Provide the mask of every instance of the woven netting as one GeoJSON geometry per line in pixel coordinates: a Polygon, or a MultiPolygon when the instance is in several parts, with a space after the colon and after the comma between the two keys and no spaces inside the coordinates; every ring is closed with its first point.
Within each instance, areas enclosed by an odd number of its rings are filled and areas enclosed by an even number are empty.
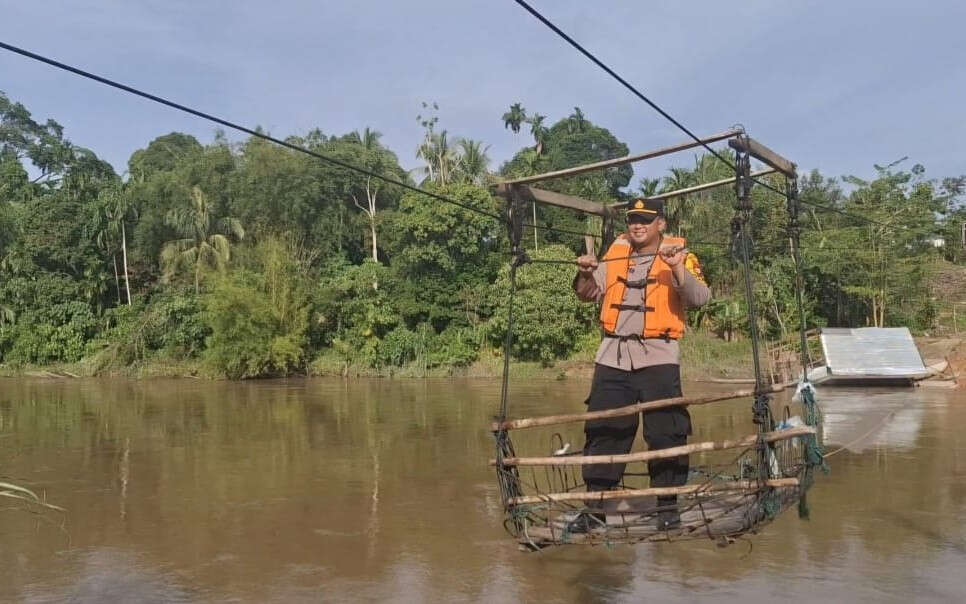
{"type": "MultiPolygon", "coordinates": [[[[569,544],[630,544],[648,541],[673,541],[689,539],[710,539],[725,546],[744,534],[756,532],[792,505],[798,504],[800,516],[807,515],[805,495],[812,482],[813,468],[824,467],[819,434],[814,434],[770,442],[761,439],[745,448],[692,455],[688,481],[674,504],[658,505],[657,495],[648,483],[645,463],[629,464],[622,484],[615,491],[607,491],[596,501],[586,500],[580,465],[511,466],[501,464],[501,460],[515,456],[508,432],[498,434],[497,470],[506,513],[505,528],[527,549],[538,550],[549,546],[569,544]],[[662,512],[679,512],[681,524],[668,528],[661,526],[662,512]]],[[[794,397],[801,407],[797,415],[806,426],[820,426],[820,416],[811,385],[805,384],[794,397]]],[[[557,451],[557,456],[582,455],[581,451],[565,452],[564,439],[556,432],[548,443],[550,455],[557,451]]],[[[786,408],[781,422],[774,426],[774,431],[793,428],[792,412],[786,408]]]]}

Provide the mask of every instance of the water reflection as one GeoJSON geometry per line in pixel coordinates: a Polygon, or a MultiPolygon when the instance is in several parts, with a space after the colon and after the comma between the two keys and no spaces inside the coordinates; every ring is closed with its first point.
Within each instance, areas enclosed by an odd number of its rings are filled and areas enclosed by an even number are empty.
{"type": "MultiPolygon", "coordinates": [[[[723,551],[703,542],[614,548],[565,548],[526,556],[502,533],[499,495],[486,461],[494,451],[486,428],[496,407],[500,384],[484,380],[307,380],[249,383],[4,380],[0,382],[0,473],[45,490],[51,500],[68,508],[69,549],[62,531],[19,513],[0,513],[0,599],[27,600],[249,601],[390,600],[573,601],[688,600],[707,595],[723,601],[757,602],[775,598],[850,600],[944,600],[960,591],[958,571],[966,566],[966,449],[961,428],[966,422],[966,395],[947,391],[820,391],[826,411],[826,442],[848,444],[893,413],[880,429],[833,458],[833,473],[820,477],[810,497],[814,518],[806,523],[788,513],[758,536],[723,551]]],[[[513,415],[522,416],[582,410],[585,383],[535,381],[513,385],[513,415]]],[[[696,439],[729,437],[751,431],[749,401],[694,408],[696,439]]],[[[532,430],[515,437],[521,454],[547,453],[553,430],[532,430]]],[[[582,444],[579,425],[562,430],[565,441],[582,444]]]]}
{"type": "MultiPolygon", "coordinates": [[[[910,450],[915,448],[927,407],[936,393],[932,391],[918,391],[911,388],[899,388],[890,390],[828,387],[822,390],[822,400],[824,415],[824,438],[826,443],[844,446],[855,452],[861,452],[867,448],[886,447],[898,450],[910,450]]],[[[936,400],[943,400],[942,394],[936,400]]]]}

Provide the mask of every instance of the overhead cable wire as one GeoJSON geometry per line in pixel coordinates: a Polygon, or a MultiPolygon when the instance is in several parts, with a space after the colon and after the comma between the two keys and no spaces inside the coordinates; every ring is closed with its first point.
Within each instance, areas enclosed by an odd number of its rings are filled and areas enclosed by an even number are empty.
{"type": "Polygon", "coordinates": [[[24,49],[0,41],[0,48],[97,82],[224,126],[276,144],[289,149],[306,154],[332,164],[435,199],[470,211],[502,221],[503,217],[496,213],[481,209],[453,199],[368,170],[269,135],[236,123],[141,90],[24,49]]]}
{"type": "MultiPolygon", "coordinates": [[[[622,85],[635,96],[644,102],[713,155],[732,169],[736,169],[733,163],[701,139],[694,133],[616,72],[583,46],[525,1],[521,0],[514,0],[517,4],[550,29],[588,59],[603,70],[622,85]]],[[[816,208],[839,213],[855,219],[890,228],[898,228],[857,215],[850,214],[840,209],[811,202],[800,200],[801,202],[816,208]]],[[[784,195],[785,192],[763,181],[753,178],[754,182],[769,190],[784,195]]]]}
{"type": "MultiPolygon", "coordinates": [[[[0,48],[94,81],[247,134],[347,169],[382,181],[494,219],[504,220],[499,214],[478,208],[450,198],[371,171],[272,136],[236,123],[147,92],[13,45],[0,41],[0,48]]],[[[629,89],[721,161],[733,169],[734,165],[658,106],[539,13],[522,0],[514,0],[629,89]]],[[[895,227],[845,212],[836,208],[802,200],[804,204],[889,228],[895,227]]],[[[780,190],[756,179],[758,184],[779,194],[785,194],[780,190]]],[[[592,235],[570,231],[570,234],[592,235]]]]}

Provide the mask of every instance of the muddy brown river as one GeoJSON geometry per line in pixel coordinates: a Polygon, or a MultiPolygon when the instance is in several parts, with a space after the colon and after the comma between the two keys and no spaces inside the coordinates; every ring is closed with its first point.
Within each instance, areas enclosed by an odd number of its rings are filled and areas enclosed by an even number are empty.
{"type": "MultiPolygon", "coordinates": [[[[594,602],[713,600],[717,602],[961,602],[966,594],[966,392],[935,389],[850,390],[821,388],[818,395],[825,410],[825,443],[829,452],[849,444],[830,458],[831,474],[819,476],[810,496],[812,519],[801,521],[793,508],[757,535],[722,549],[707,541],[592,548],[573,546],[523,554],[503,531],[499,492],[486,460],[493,455],[493,439],[486,429],[498,403],[498,380],[298,380],[246,382],[0,379],[0,479],[28,486],[68,512],[36,515],[0,501],[0,602],[310,602],[371,601],[594,602]]],[[[510,387],[513,417],[580,411],[588,383],[574,380],[517,382],[510,387]]],[[[693,408],[696,441],[753,432],[749,400],[693,408]]],[[[521,453],[549,453],[549,433],[537,431],[513,434],[521,453]]],[[[580,447],[579,425],[563,435],[580,447]]],[[[688,395],[713,389],[706,384],[689,384],[688,395]]]]}

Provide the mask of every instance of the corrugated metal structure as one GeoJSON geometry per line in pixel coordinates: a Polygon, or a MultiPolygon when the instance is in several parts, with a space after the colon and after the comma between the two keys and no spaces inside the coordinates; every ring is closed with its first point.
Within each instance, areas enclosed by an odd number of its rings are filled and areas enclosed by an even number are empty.
{"type": "Polygon", "coordinates": [[[905,328],[823,328],[818,332],[824,357],[824,366],[817,367],[810,372],[809,377],[813,382],[857,382],[910,381],[923,378],[929,374],[909,330],[905,328]]]}

